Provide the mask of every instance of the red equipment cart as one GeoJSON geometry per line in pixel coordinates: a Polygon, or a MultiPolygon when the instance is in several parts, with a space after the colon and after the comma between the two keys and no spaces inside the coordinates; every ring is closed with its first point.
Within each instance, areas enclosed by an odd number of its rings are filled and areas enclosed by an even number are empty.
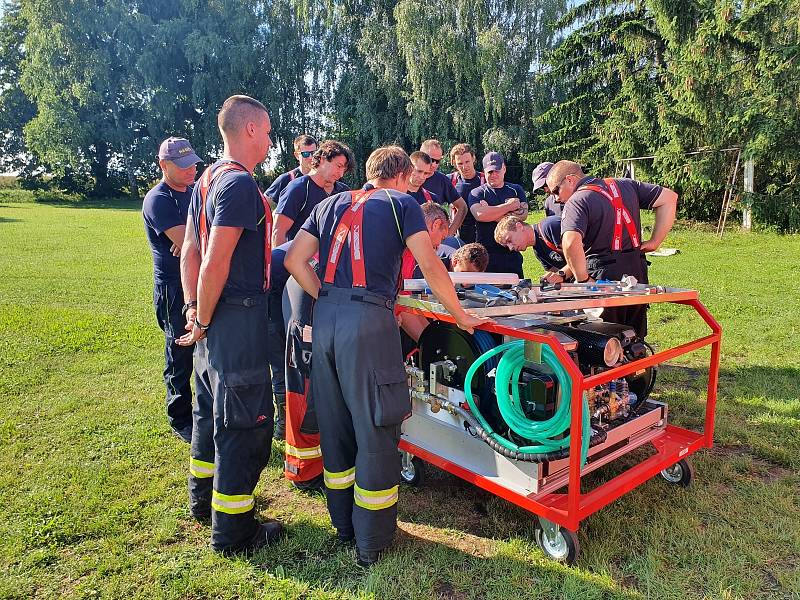
{"type": "MultiPolygon", "coordinates": [[[[660,351],[641,359],[619,365],[594,375],[584,376],[556,335],[543,331],[528,331],[502,324],[493,323],[480,327],[488,332],[548,345],[566,368],[572,380],[571,415],[570,437],[569,456],[562,461],[561,477],[547,477],[539,472],[540,481],[536,491],[528,493],[517,485],[507,485],[501,477],[491,477],[471,469],[452,456],[445,457],[404,433],[399,446],[403,454],[404,480],[411,482],[421,466],[419,458],[538,515],[540,527],[536,531],[537,542],[548,555],[557,560],[572,562],[578,554],[577,530],[581,521],[659,473],[668,481],[685,486],[691,482],[693,472],[687,458],[702,447],[712,447],[720,359],[721,327],[698,298],[697,291],[658,287],[658,292],[638,295],[623,294],[585,299],[571,299],[491,309],[478,309],[473,312],[492,316],[541,313],[639,304],[671,303],[691,306],[710,329],[710,334],[672,348],[660,351]],[[635,373],[711,345],[704,429],[698,432],[666,423],[666,405],[659,421],[650,423],[647,428],[621,446],[611,447],[599,457],[580,468],[583,393],[597,386],[635,373]],[[654,448],[655,453],[608,481],[585,493],[581,492],[581,477],[647,443],[654,448]]],[[[435,320],[453,323],[454,319],[435,302],[427,302],[411,297],[399,297],[398,311],[421,315],[435,320]]]]}

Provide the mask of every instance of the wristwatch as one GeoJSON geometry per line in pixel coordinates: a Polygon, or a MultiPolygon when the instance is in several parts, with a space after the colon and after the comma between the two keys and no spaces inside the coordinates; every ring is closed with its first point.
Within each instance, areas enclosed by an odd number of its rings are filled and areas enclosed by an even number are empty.
{"type": "Polygon", "coordinates": [[[187,311],[192,308],[196,308],[198,304],[196,300],[190,300],[190,301],[184,304],[182,308],[182,315],[184,315],[185,316],[187,311]]]}
{"type": "Polygon", "coordinates": [[[197,328],[204,332],[208,330],[210,326],[210,322],[209,324],[203,324],[197,319],[195,319],[194,324],[197,328]]]}
{"type": "Polygon", "coordinates": [[[565,271],[561,269],[559,269],[556,274],[565,279],[566,277],[565,271]]]}

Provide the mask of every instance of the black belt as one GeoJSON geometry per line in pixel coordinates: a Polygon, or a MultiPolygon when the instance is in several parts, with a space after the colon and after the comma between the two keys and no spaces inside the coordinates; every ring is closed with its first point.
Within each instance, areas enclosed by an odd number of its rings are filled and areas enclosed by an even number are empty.
{"type": "MultiPolygon", "coordinates": [[[[369,295],[353,294],[349,297],[351,301],[366,303],[387,308],[388,310],[393,310],[395,305],[395,300],[382,298],[376,295],[369,295]]],[[[318,295],[321,297],[328,296],[328,290],[320,290],[318,295]]]]}
{"type": "Polygon", "coordinates": [[[251,307],[259,305],[265,305],[267,302],[267,295],[259,295],[261,296],[247,297],[220,297],[219,303],[248,307],[251,307]]]}

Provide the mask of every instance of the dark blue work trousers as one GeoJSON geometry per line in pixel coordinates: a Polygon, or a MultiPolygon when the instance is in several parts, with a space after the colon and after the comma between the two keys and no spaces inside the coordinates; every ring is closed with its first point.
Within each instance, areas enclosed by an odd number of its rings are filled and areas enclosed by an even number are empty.
{"type": "Polygon", "coordinates": [[[192,424],[192,394],[190,382],[193,370],[193,348],[176,345],[175,340],[185,334],[186,319],[182,313],[183,295],[180,283],[155,284],[153,299],[157,321],[165,337],[165,364],[163,375],[166,392],[166,409],[170,426],[175,429],[182,429],[192,424]]]}
{"type": "Polygon", "coordinates": [[[195,409],[190,461],[189,490],[190,508],[196,516],[211,514],[212,521],[211,547],[218,551],[231,551],[247,547],[260,530],[255,515],[254,490],[270,455],[273,430],[273,408],[267,354],[268,343],[264,333],[267,327],[266,299],[258,298],[259,304],[245,305],[221,301],[217,306],[206,338],[195,343],[195,353],[197,402],[195,409]]]}

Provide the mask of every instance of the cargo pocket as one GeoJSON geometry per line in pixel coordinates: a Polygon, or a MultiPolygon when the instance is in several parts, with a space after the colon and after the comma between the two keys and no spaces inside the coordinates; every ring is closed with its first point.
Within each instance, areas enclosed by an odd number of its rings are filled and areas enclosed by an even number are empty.
{"type": "Polygon", "coordinates": [[[246,371],[241,371],[225,374],[223,380],[225,395],[223,403],[224,417],[224,424],[227,429],[250,429],[271,422],[273,413],[271,390],[268,373],[265,367],[246,371]]]}
{"type": "Polygon", "coordinates": [[[406,373],[402,365],[387,368],[374,370],[374,408],[373,421],[376,426],[390,426],[400,424],[411,411],[410,392],[407,383],[406,373]]]}

